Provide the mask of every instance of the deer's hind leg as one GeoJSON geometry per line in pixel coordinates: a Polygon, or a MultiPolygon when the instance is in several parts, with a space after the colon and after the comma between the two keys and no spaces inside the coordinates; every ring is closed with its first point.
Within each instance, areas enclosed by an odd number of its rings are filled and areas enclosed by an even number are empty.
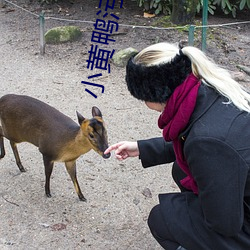
{"type": "Polygon", "coordinates": [[[76,162],[74,161],[68,161],[70,162],[65,162],[65,165],[68,172],[70,176],[72,181],[73,181],[74,186],[80,200],[82,201],[86,201],[86,199],[82,193],[77,179],[76,172],[76,162]]]}
{"type": "Polygon", "coordinates": [[[23,166],[20,159],[16,144],[15,142],[10,140],[10,144],[13,151],[15,157],[16,163],[18,167],[21,172],[25,172],[26,171],[23,166]]]}
{"type": "Polygon", "coordinates": [[[2,128],[0,125],[0,148],[1,152],[0,155],[0,159],[2,159],[5,155],[4,141],[2,128]]]}

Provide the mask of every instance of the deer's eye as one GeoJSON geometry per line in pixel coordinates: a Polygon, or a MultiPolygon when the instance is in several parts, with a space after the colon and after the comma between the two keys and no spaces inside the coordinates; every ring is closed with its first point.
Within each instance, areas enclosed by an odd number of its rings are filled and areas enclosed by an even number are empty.
{"type": "Polygon", "coordinates": [[[94,135],[93,134],[89,134],[89,137],[92,139],[94,139],[94,135]]]}

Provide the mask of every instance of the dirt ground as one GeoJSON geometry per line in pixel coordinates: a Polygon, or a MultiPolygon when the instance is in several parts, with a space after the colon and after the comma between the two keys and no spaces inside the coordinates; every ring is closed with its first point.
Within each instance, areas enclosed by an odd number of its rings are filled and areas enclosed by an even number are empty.
{"type": "MultiPolygon", "coordinates": [[[[117,161],[113,156],[109,159],[105,160],[92,151],[80,157],[77,161],[78,181],[88,202],[79,201],[71,181],[62,163],[56,163],[51,180],[52,199],[47,198],[44,193],[44,169],[41,155],[34,146],[24,143],[19,145],[19,152],[27,173],[20,173],[7,140],[5,140],[6,156],[1,160],[0,195],[0,249],[148,249],[161,249],[151,235],[147,226],[147,217],[152,207],[158,203],[158,194],[178,191],[171,178],[171,165],[143,169],[138,158],[129,159],[123,162],[117,161]]],[[[147,109],[144,104],[131,97],[126,88],[124,79],[125,70],[111,64],[111,73],[103,71],[103,77],[95,82],[106,86],[103,95],[99,88],[90,88],[99,97],[95,98],[85,91],[85,87],[81,82],[98,70],[87,70],[88,51],[91,46],[91,35],[94,25],[86,23],[46,20],[46,30],[53,27],[72,24],[80,26],[84,33],[81,41],[59,45],[46,45],[46,53],[43,57],[39,53],[39,18],[8,4],[5,8],[0,9],[0,76],[1,96],[11,92],[33,96],[55,107],[77,122],[75,110],[90,118],[92,105],[101,109],[106,123],[110,144],[123,140],[138,140],[162,135],[157,126],[158,114],[147,109]]],[[[207,48],[208,55],[227,68],[239,75],[241,83],[249,87],[249,76],[239,71],[237,64],[249,66],[250,48],[250,23],[209,29],[207,48]]],[[[150,44],[161,41],[177,42],[188,39],[188,33],[175,30],[156,30],[119,26],[119,35],[114,36],[115,42],[110,44],[108,48],[117,50],[133,47],[139,50],[150,44]]],[[[70,4],[63,3],[53,5],[53,8],[41,7],[33,1],[12,1],[38,15],[43,8],[46,16],[78,20],[95,21],[99,1],[86,0],[84,1],[74,1],[70,4]]],[[[127,1],[122,9],[117,5],[113,12],[120,17],[119,24],[141,25],[150,26],[160,18],[146,19],[142,17],[143,11],[135,6],[135,2],[127,1]]],[[[228,23],[246,21],[247,17],[235,19],[221,17],[209,17],[209,24],[228,23]]],[[[196,35],[195,44],[200,46],[200,37],[196,35]]]]}

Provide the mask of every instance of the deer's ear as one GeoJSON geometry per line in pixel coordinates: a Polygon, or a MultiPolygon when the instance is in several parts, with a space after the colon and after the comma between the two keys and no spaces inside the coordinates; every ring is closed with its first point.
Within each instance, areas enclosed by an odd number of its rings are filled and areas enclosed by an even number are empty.
{"type": "Polygon", "coordinates": [[[102,114],[100,110],[95,106],[93,106],[92,109],[92,113],[93,117],[96,116],[102,117],[102,114]]]}
{"type": "Polygon", "coordinates": [[[79,124],[81,125],[82,123],[85,119],[78,111],[76,111],[79,124]]]}

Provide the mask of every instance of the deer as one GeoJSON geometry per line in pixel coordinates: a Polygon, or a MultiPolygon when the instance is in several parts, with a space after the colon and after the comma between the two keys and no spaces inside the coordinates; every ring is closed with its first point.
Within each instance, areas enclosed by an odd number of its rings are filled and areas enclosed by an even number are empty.
{"type": "Polygon", "coordinates": [[[108,148],[108,140],[107,133],[101,111],[96,106],[92,107],[92,119],[84,118],[77,110],[76,112],[79,125],[70,118],[46,103],[32,97],[24,95],[8,94],[0,97],[0,120],[1,124],[0,129],[0,160],[5,156],[4,138],[8,139],[12,148],[17,166],[22,173],[26,171],[21,162],[17,147],[17,143],[27,142],[36,146],[42,155],[45,171],[45,193],[47,197],[51,197],[50,186],[50,178],[53,170],[54,162],[64,162],[68,173],[74,185],[77,195],[81,201],[87,201],[82,193],[77,179],[76,168],[76,160],[82,155],[88,152],[92,149],[105,159],[110,158],[110,153],[104,155],[104,151],[108,148]]]}

